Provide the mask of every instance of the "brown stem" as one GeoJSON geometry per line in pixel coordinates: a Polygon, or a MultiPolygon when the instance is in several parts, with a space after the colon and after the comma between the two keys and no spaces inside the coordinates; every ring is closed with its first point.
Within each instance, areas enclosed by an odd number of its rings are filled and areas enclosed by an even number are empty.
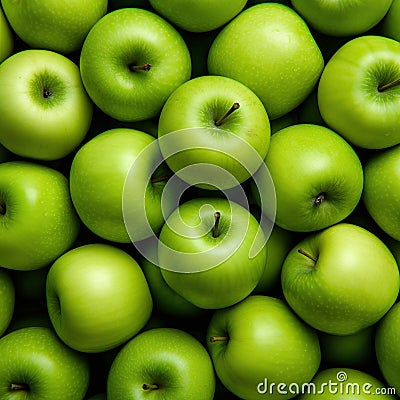
{"type": "Polygon", "coordinates": [[[215,123],[216,126],[220,126],[235,110],[239,109],[240,105],[239,103],[235,102],[232,106],[222,117],[218,119],[215,123]]]}
{"type": "Polygon", "coordinates": [[[215,220],[213,229],[212,234],[213,238],[217,238],[219,235],[219,228],[220,216],[221,216],[220,212],[215,212],[214,215],[215,220]]]}
{"type": "Polygon", "coordinates": [[[130,70],[134,72],[135,71],[149,71],[151,68],[151,64],[147,63],[146,64],[140,65],[130,65],[130,70]]]}
{"type": "Polygon", "coordinates": [[[152,178],[151,181],[151,183],[155,183],[167,181],[170,177],[169,175],[160,175],[162,176],[152,178]]]}
{"type": "Polygon", "coordinates": [[[317,262],[317,260],[307,252],[301,248],[299,250],[298,248],[298,253],[299,253],[305,256],[311,260],[315,263],[317,262]]]}
{"type": "Polygon", "coordinates": [[[378,91],[381,92],[385,91],[385,90],[389,89],[398,85],[400,85],[400,79],[398,79],[394,81],[387,84],[381,85],[378,87],[378,91]]]}
{"type": "Polygon", "coordinates": [[[24,383],[11,383],[9,386],[9,391],[29,391],[29,389],[30,389],[28,385],[24,383]]]}
{"type": "Polygon", "coordinates": [[[315,198],[314,203],[314,204],[318,206],[322,204],[324,202],[326,194],[325,193],[321,193],[315,198]]]}
{"type": "Polygon", "coordinates": [[[142,387],[143,390],[155,390],[159,389],[159,386],[156,384],[143,384],[142,387]]]}
{"type": "Polygon", "coordinates": [[[0,215],[5,215],[6,211],[6,207],[5,204],[1,204],[0,202],[0,215]]]}
{"type": "Polygon", "coordinates": [[[210,340],[211,343],[221,341],[228,341],[229,338],[226,336],[212,336],[211,335],[210,340]]]}

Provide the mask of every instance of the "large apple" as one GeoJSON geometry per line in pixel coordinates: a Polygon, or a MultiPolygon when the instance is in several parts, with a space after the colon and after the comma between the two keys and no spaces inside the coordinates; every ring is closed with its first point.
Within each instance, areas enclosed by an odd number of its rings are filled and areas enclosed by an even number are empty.
{"type": "Polygon", "coordinates": [[[397,393],[400,393],[400,343],[399,339],[400,325],[400,303],[396,303],[389,311],[377,326],[375,341],[375,347],[378,363],[381,371],[385,379],[389,384],[391,386],[395,388],[397,393]]]}
{"type": "Polygon", "coordinates": [[[47,49],[63,53],[68,53],[79,50],[87,34],[91,28],[107,11],[107,0],[70,0],[66,2],[55,0],[23,0],[19,1],[11,0],[1,0],[4,11],[13,29],[21,39],[25,41],[30,47],[35,48],[47,49]]]}
{"type": "Polygon", "coordinates": [[[32,270],[44,267],[52,262],[72,246],[78,234],[80,223],[71,202],[67,179],[60,172],[45,166],[25,161],[12,161],[0,164],[0,265],[7,268],[19,270],[32,270]]]}
{"type": "Polygon", "coordinates": [[[83,400],[89,384],[89,366],[85,356],[65,346],[51,329],[43,327],[27,327],[10,333],[0,339],[0,398],[6,400],[22,399],[31,400],[83,400]]]}
{"type": "Polygon", "coordinates": [[[400,233],[398,228],[400,223],[400,199],[397,195],[400,189],[400,144],[391,148],[373,155],[368,159],[364,166],[364,187],[362,199],[369,213],[380,228],[393,238],[400,241],[400,233]]]}
{"type": "Polygon", "coordinates": [[[207,32],[218,28],[226,23],[238,14],[239,14],[246,4],[247,0],[204,0],[200,2],[196,0],[171,0],[167,2],[164,0],[150,0],[151,6],[160,14],[182,29],[194,32],[207,32]]]}
{"type": "Polygon", "coordinates": [[[202,76],[189,81],[180,86],[168,99],[163,108],[160,116],[158,131],[160,149],[170,168],[183,179],[192,184],[196,184],[199,177],[199,167],[187,168],[195,164],[215,165],[223,170],[215,168],[205,174],[204,178],[214,178],[213,186],[217,188],[229,188],[237,185],[245,180],[259,168],[268,150],[270,138],[270,128],[268,116],[261,102],[253,92],[241,83],[228,78],[216,76],[202,76]],[[228,173],[234,178],[230,180],[226,177],[228,173]]]}
{"type": "MultiPolygon", "coordinates": [[[[345,218],[354,210],[361,196],[363,185],[363,174],[361,162],[355,152],[348,143],[333,131],[323,126],[308,124],[298,124],[280,130],[271,137],[271,143],[265,162],[274,183],[276,195],[276,224],[284,229],[304,232],[318,230],[334,224],[345,218]]],[[[268,210],[263,211],[268,215],[268,210]]]]}
{"type": "Polygon", "coordinates": [[[124,8],[109,13],[97,22],[88,34],[82,48],[80,63],[82,78],[87,91],[94,102],[102,111],[116,119],[124,121],[144,120],[158,115],[164,103],[168,97],[177,87],[190,78],[191,66],[190,54],[184,41],[177,31],[167,22],[157,15],[149,11],[136,8],[124,8]]]}
{"type": "Polygon", "coordinates": [[[226,199],[210,198],[198,198],[184,203],[169,216],[161,231],[158,252],[158,262],[161,268],[161,272],[166,282],[173,290],[198,307],[209,309],[223,308],[239,302],[251,293],[259,281],[264,271],[267,255],[264,235],[256,219],[242,206],[226,199]]]}
{"type": "Polygon", "coordinates": [[[15,291],[13,282],[8,272],[4,268],[0,268],[0,338],[6,330],[9,325],[13,315],[14,311],[15,295],[15,291]]]}
{"type": "Polygon", "coordinates": [[[342,0],[329,1],[323,0],[291,0],[292,6],[307,22],[311,27],[318,31],[327,35],[336,36],[348,36],[359,35],[367,31],[377,24],[385,15],[391,6],[392,0],[354,0],[356,1],[342,0]]]}
{"type": "Polygon", "coordinates": [[[399,272],[397,264],[392,254],[386,246],[377,236],[358,226],[345,223],[341,223],[309,236],[304,239],[293,248],[284,261],[281,277],[283,293],[288,303],[300,317],[313,327],[327,333],[339,335],[349,335],[360,331],[374,324],[386,314],[396,300],[399,290],[399,272]]]}
{"type": "Polygon", "coordinates": [[[2,9],[0,5],[0,63],[12,54],[14,46],[14,41],[12,32],[9,26],[2,9]]]}
{"type": "Polygon", "coordinates": [[[152,300],[148,286],[142,271],[134,259],[122,250],[106,244],[90,244],[72,249],[55,261],[48,274],[46,291],[48,311],[55,330],[62,340],[69,346],[79,351],[92,353],[105,351],[116,347],[134,336],[146,323],[150,316],[152,309],[152,300]]]}
{"type": "Polygon", "coordinates": [[[308,95],[317,83],[324,66],[324,61],[320,51],[303,19],[289,7],[279,4],[272,3],[256,5],[245,10],[227,25],[218,35],[212,45],[208,57],[209,74],[221,75],[235,79],[243,83],[255,92],[262,101],[271,119],[280,117],[297,107],[308,95]]]}
{"type": "Polygon", "coordinates": [[[73,151],[83,140],[90,126],[92,115],[92,104],[83,87],[78,67],[72,61],[57,53],[50,51],[33,49],[16,53],[0,64],[0,112],[1,116],[0,125],[0,143],[14,153],[24,157],[45,160],[54,160],[64,157],[73,151]]]}
{"type": "Polygon", "coordinates": [[[392,146],[400,143],[400,132],[398,123],[400,116],[400,43],[389,38],[377,36],[362,36],[346,42],[331,58],[324,69],[318,88],[318,102],[321,115],[327,125],[340,134],[354,145],[364,148],[373,149],[380,149],[392,146]]]}
{"type": "Polygon", "coordinates": [[[107,399],[112,400],[144,400],[150,398],[168,400],[186,399],[195,400],[212,400],[215,388],[215,378],[212,363],[206,349],[191,335],[181,330],[169,328],[158,328],[143,332],[127,343],[117,355],[111,367],[107,382],[107,399]]]}
{"type": "Polygon", "coordinates": [[[295,396],[289,394],[268,393],[268,387],[276,385],[302,384],[309,382],[317,371],[320,363],[320,349],[316,332],[300,320],[282,300],[265,296],[250,296],[241,302],[231,307],[216,311],[210,322],[207,334],[208,346],[218,377],[229,390],[240,398],[248,400],[275,399],[288,399],[295,396]]]}

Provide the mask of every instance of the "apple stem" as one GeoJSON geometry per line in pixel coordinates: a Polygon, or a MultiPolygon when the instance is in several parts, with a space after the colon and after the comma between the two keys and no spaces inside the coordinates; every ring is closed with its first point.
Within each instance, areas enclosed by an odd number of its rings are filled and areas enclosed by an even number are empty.
{"type": "Polygon", "coordinates": [[[156,177],[151,179],[151,183],[155,183],[167,181],[170,177],[169,175],[162,175],[158,177],[156,177]]]}
{"type": "Polygon", "coordinates": [[[315,263],[317,262],[317,259],[316,259],[307,252],[301,248],[299,250],[298,248],[298,253],[299,253],[305,256],[311,260],[315,263]]]}
{"type": "Polygon", "coordinates": [[[132,65],[129,67],[131,71],[149,71],[151,68],[151,64],[147,63],[146,64],[140,65],[132,65]]]}
{"type": "Polygon", "coordinates": [[[142,387],[142,389],[147,391],[148,390],[155,390],[159,389],[159,386],[156,384],[143,384],[142,387]]]}
{"type": "Polygon", "coordinates": [[[5,215],[6,211],[6,207],[5,205],[0,203],[0,215],[5,215]]]}
{"type": "Polygon", "coordinates": [[[227,341],[229,340],[228,336],[212,336],[211,335],[210,340],[211,343],[221,341],[227,341]]]}
{"type": "Polygon", "coordinates": [[[29,389],[30,389],[28,385],[24,383],[11,383],[9,386],[9,391],[29,391],[29,389]]]}
{"type": "Polygon", "coordinates": [[[400,85],[400,79],[398,79],[394,81],[387,84],[381,85],[378,87],[378,91],[381,92],[385,91],[385,90],[389,89],[398,85],[400,85]]]}
{"type": "Polygon", "coordinates": [[[216,121],[215,120],[215,125],[218,126],[220,126],[235,110],[239,109],[240,105],[239,103],[235,102],[227,112],[220,118],[216,121]]]}
{"type": "Polygon", "coordinates": [[[212,232],[212,236],[213,238],[217,238],[219,235],[219,229],[220,215],[220,211],[219,213],[218,211],[214,213],[215,222],[214,225],[212,232]]]}
{"type": "Polygon", "coordinates": [[[322,204],[324,202],[325,198],[325,193],[321,193],[315,198],[314,203],[314,204],[318,206],[322,204]]]}

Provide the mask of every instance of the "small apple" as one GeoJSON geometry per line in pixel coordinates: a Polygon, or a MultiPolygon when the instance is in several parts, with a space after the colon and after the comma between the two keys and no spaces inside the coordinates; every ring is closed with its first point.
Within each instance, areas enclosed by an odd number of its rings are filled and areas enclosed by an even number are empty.
{"type": "Polygon", "coordinates": [[[344,223],[340,223],[317,233],[312,234],[304,239],[293,248],[284,261],[281,277],[283,292],[286,300],[296,313],[311,326],[324,332],[336,335],[348,335],[356,333],[374,324],[386,314],[396,300],[399,290],[399,272],[397,264],[392,254],[386,246],[377,236],[358,226],[344,223]]]}
{"type": "Polygon", "coordinates": [[[208,65],[209,73],[213,75],[222,75],[237,80],[250,88],[262,101],[270,118],[275,119],[284,115],[300,105],[309,94],[317,83],[324,66],[322,55],[303,19],[289,7],[274,3],[257,4],[245,10],[223,28],[212,44],[208,57],[208,65]]]}
{"type": "Polygon", "coordinates": [[[92,115],[92,104],[84,89],[78,67],[69,59],[55,52],[44,50],[31,49],[16,53],[0,64],[0,113],[2,117],[0,121],[0,141],[3,146],[14,153],[24,157],[45,160],[54,160],[64,157],[73,151],[83,140],[90,126],[92,115]]]}
{"type": "Polygon", "coordinates": [[[15,297],[15,291],[13,282],[8,272],[4,268],[0,268],[0,338],[6,330],[10,323],[13,316],[14,311],[15,297]]]}
{"type": "Polygon", "coordinates": [[[1,0],[4,11],[13,29],[20,38],[33,48],[47,49],[63,53],[68,53],[79,50],[87,34],[91,28],[107,11],[107,0],[70,0],[66,2],[55,0],[1,0]]]}
{"type": "Polygon", "coordinates": [[[95,104],[105,113],[113,118],[123,121],[132,121],[143,120],[157,116],[169,95],[179,86],[190,78],[191,68],[190,54],[184,41],[177,31],[167,22],[159,16],[149,11],[137,8],[125,8],[116,10],[107,14],[96,23],[87,36],[82,48],[80,62],[81,73],[83,82],[89,95],[95,104]]]}
{"type": "MultiPolygon", "coordinates": [[[[369,149],[380,149],[392,146],[400,143],[400,132],[398,125],[400,114],[400,42],[388,38],[377,36],[361,36],[347,42],[331,57],[322,74],[318,88],[318,101],[320,113],[326,124],[354,145],[369,149]]],[[[380,4],[385,2],[377,2],[373,4],[380,4]]]]}
{"type": "Polygon", "coordinates": [[[273,384],[277,385],[302,384],[310,381],[318,369],[320,362],[320,349],[316,332],[299,319],[282,300],[265,296],[250,296],[241,302],[231,307],[216,311],[210,322],[207,334],[208,342],[208,347],[217,375],[226,388],[239,397],[246,400],[277,399],[288,399],[295,396],[286,393],[286,395],[274,394],[266,396],[266,386],[273,384]]]}
{"type": "Polygon", "coordinates": [[[30,327],[13,331],[0,339],[0,398],[6,400],[20,399],[33,400],[83,400],[89,384],[89,367],[86,357],[79,353],[74,351],[63,344],[51,329],[43,327],[30,327]]]}
{"type": "Polygon", "coordinates": [[[383,19],[379,27],[379,32],[384,36],[400,41],[400,0],[393,0],[389,9],[389,10],[383,19]]]}
{"type": "Polygon", "coordinates": [[[152,309],[152,300],[148,286],[142,271],[134,259],[122,250],[106,244],[89,244],[71,250],[56,260],[50,269],[47,279],[47,303],[49,315],[55,330],[59,336],[68,346],[79,351],[88,353],[101,352],[117,347],[135,335],[146,323],[150,316],[152,309]]]}
{"type": "Polygon", "coordinates": [[[144,400],[150,398],[168,400],[186,399],[195,400],[212,400],[215,388],[215,376],[211,360],[205,348],[191,335],[181,330],[169,328],[158,328],[149,330],[141,333],[127,343],[117,355],[111,367],[107,382],[107,399],[112,400],[144,400]]]}
{"type": "Polygon", "coordinates": [[[72,246],[78,234],[80,223],[71,202],[67,179],[60,172],[45,166],[25,161],[11,161],[0,164],[0,265],[9,269],[22,270],[31,270],[43,268],[48,265],[72,246]]]}
{"type": "Polygon", "coordinates": [[[12,54],[14,46],[14,41],[12,32],[6,19],[1,6],[0,7],[0,63],[12,54]]]}

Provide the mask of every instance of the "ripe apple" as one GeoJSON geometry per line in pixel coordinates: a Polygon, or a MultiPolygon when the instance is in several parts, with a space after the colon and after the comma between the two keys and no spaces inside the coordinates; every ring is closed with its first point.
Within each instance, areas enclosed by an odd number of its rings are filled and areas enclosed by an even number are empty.
{"type": "Polygon", "coordinates": [[[318,88],[318,101],[320,112],[326,124],[356,146],[369,149],[380,149],[392,146],[400,143],[400,132],[398,125],[400,114],[400,42],[388,38],[377,36],[362,36],[347,42],[331,57],[322,74],[318,88]]]}
{"type": "Polygon", "coordinates": [[[242,206],[226,199],[212,198],[200,198],[185,202],[169,216],[161,231],[158,252],[158,262],[161,268],[162,275],[168,285],[181,296],[198,307],[209,309],[223,308],[239,302],[251,293],[259,281],[264,271],[267,255],[264,235],[256,219],[242,206]]]}
{"type": "Polygon", "coordinates": [[[14,285],[12,280],[8,272],[4,268],[0,268],[0,338],[6,330],[9,325],[14,313],[15,293],[14,285]]]}
{"type": "Polygon", "coordinates": [[[152,300],[148,286],[142,271],[134,259],[122,250],[106,244],[89,244],[71,250],[56,260],[48,273],[46,290],[48,311],[55,330],[59,336],[68,346],[79,351],[91,353],[96,352],[102,352],[116,347],[128,340],[143,328],[150,316],[152,309],[152,300]]]}
{"type": "Polygon", "coordinates": [[[158,115],[164,103],[170,94],[179,86],[190,78],[191,68],[190,54],[184,41],[177,31],[167,22],[156,14],[146,10],[135,8],[124,8],[109,13],[99,20],[90,31],[83,45],[81,53],[80,64],[82,79],[88,93],[95,104],[105,113],[113,118],[123,121],[131,121],[144,120],[158,115]]]}
{"type": "Polygon", "coordinates": [[[249,87],[262,101],[270,118],[274,119],[284,115],[298,106],[308,95],[317,83],[324,66],[322,55],[303,19],[289,7],[274,3],[266,3],[253,6],[242,12],[221,31],[213,42],[208,57],[208,65],[209,73],[215,75],[221,75],[235,79],[249,87]]]}
{"type": "Polygon", "coordinates": [[[171,0],[167,2],[163,0],[149,0],[152,7],[161,15],[170,21],[175,25],[182,29],[193,32],[207,32],[218,28],[225,24],[242,11],[248,0],[204,0],[200,2],[196,0],[171,0]]]}
{"type": "Polygon", "coordinates": [[[169,328],[158,328],[143,332],[127,343],[117,355],[111,367],[107,382],[107,399],[112,400],[142,400],[150,398],[168,400],[186,399],[195,400],[212,400],[215,388],[215,378],[212,363],[206,349],[191,335],[181,330],[169,328]]]}
{"type": "Polygon", "coordinates": [[[240,398],[250,400],[260,400],[265,398],[276,399],[288,399],[295,396],[285,395],[272,395],[266,397],[264,391],[267,385],[276,384],[301,384],[310,381],[318,369],[320,362],[320,349],[316,332],[301,321],[282,300],[265,296],[250,296],[241,302],[231,307],[216,311],[210,322],[207,334],[209,351],[218,377],[229,390],[240,398]]]}
{"type": "Polygon", "coordinates": [[[397,393],[400,393],[400,383],[399,379],[400,373],[400,344],[399,340],[400,324],[400,303],[396,303],[379,323],[377,327],[375,339],[375,347],[378,363],[383,376],[390,386],[395,388],[397,393]]]}
{"type": "Polygon", "coordinates": [[[361,196],[363,185],[363,175],[362,166],[356,153],[347,142],[334,132],[325,127],[309,124],[297,124],[283,129],[271,136],[271,143],[265,162],[274,183],[276,195],[276,225],[288,230],[304,232],[319,230],[336,223],[347,217],[354,210],[361,196]]]}
{"type": "Polygon", "coordinates": [[[70,0],[66,2],[55,0],[1,0],[4,11],[13,29],[19,37],[31,47],[36,48],[47,49],[63,53],[68,53],[79,50],[87,34],[91,28],[107,11],[107,0],[70,0]]]}
{"type": "MultiPolygon", "coordinates": [[[[216,76],[203,76],[191,80],[183,84],[169,97],[162,110],[159,121],[158,134],[161,151],[169,167],[180,177],[191,184],[197,184],[199,168],[187,169],[187,167],[196,164],[215,165],[223,170],[216,168],[205,174],[205,178],[212,176],[215,181],[213,186],[222,189],[236,186],[245,180],[260,167],[268,150],[270,138],[270,128],[268,116],[261,102],[253,92],[244,85],[232,79],[216,76]],[[229,181],[226,177],[228,173],[234,178],[229,181]]],[[[198,186],[209,188],[206,184],[198,186]]]]}
{"type": "Polygon", "coordinates": [[[392,0],[358,0],[354,1],[342,0],[333,1],[319,0],[292,0],[291,2],[293,7],[307,22],[312,28],[327,35],[336,36],[350,36],[359,35],[367,31],[376,25],[385,15],[391,6],[392,0]]]}
{"type": "Polygon", "coordinates": [[[0,143],[14,153],[24,157],[45,160],[54,160],[64,157],[73,151],[83,140],[90,126],[92,115],[92,104],[83,87],[78,67],[72,61],[61,55],[52,51],[32,49],[19,52],[13,55],[0,64],[0,113],[2,117],[0,121],[0,143]]]}
{"type": "Polygon", "coordinates": [[[389,9],[389,10],[383,19],[379,27],[379,32],[384,36],[400,41],[400,0],[393,0],[389,9]]]}
{"type": "Polygon", "coordinates": [[[14,46],[14,41],[12,32],[9,26],[2,9],[0,5],[0,63],[12,54],[14,46]]]}
{"type": "Polygon", "coordinates": [[[386,246],[379,238],[363,228],[352,224],[340,223],[305,238],[293,248],[284,261],[281,277],[284,296],[288,303],[301,318],[314,328],[330,334],[341,335],[348,335],[356,333],[374,324],[385,315],[395,301],[399,291],[399,271],[395,260],[392,254],[386,246]]]}
{"type": "Polygon", "coordinates": [[[0,265],[7,268],[18,270],[32,270],[44,267],[52,262],[72,246],[78,234],[80,224],[70,199],[67,179],[59,172],[48,167],[25,161],[12,161],[0,164],[0,265]]]}
{"type": "Polygon", "coordinates": [[[371,156],[364,165],[364,187],[362,199],[369,213],[382,230],[396,240],[400,240],[400,233],[398,229],[400,221],[400,200],[396,194],[400,188],[400,144],[371,156]]]}
{"type": "Polygon", "coordinates": [[[4,399],[49,400],[83,400],[89,384],[89,366],[85,356],[74,351],[63,344],[51,329],[43,327],[27,327],[10,333],[0,339],[0,398],[4,399]]]}

